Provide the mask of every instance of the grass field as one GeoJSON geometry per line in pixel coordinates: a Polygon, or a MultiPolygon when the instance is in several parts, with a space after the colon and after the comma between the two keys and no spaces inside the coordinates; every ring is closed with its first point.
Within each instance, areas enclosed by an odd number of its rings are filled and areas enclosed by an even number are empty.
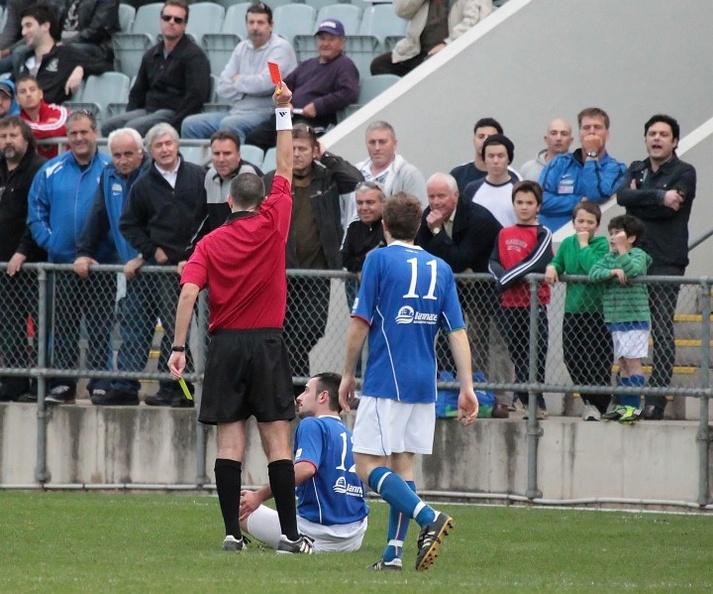
{"type": "Polygon", "coordinates": [[[245,554],[220,552],[223,530],[216,498],[202,495],[158,495],[0,491],[0,592],[202,592],[258,592],[328,594],[374,592],[421,592],[458,594],[462,592],[619,592],[660,591],[711,592],[713,588],[713,516],[443,505],[438,507],[455,517],[455,529],[446,540],[438,560],[429,571],[417,573],[413,568],[417,527],[412,523],[405,556],[403,573],[373,573],[364,568],[379,558],[385,533],[386,506],[376,502],[371,505],[370,528],[361,552],[306,557],[278,555],[253,543],[245,554]]]}

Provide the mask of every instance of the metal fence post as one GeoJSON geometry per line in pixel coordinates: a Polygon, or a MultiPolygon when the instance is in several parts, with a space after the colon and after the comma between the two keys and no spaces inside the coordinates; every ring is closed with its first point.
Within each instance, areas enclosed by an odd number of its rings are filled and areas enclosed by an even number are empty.
{"type": "Polygon", "coordinates": [[[538,392],[531,387],[538,382],[537,373],[538,360],[539,356],[538,350],[539,314],[539,291],[540,281],[529,276],[530,296],[529,361],[529,384],[528,391],[529,395],[527,429],[528,450],[527,465],[527,474],[528,478],[526,496],[530,499],[540,498],[542,494],[538,487],[537,465],[538,457],[538,441],[543,432],[537,420],[537,400],[538,392]]]}
{"type": "Polygon", "coordinates": [[[37,346],[37,367],[40,372],[36,375],[37,383],[37,444],[35,478],[37,482],[43,484],[49,481],[51,476],[47,466],[47,424],[50,414],[45,400],[46,390],[46,378],[42,372],[47,368],[47,350],[49,330],[48,323],[48,274],[46,269],[39,267],[38,272],[38,321],[36,334],[37,346]]]}
{"type": "MultiPolygon", "coordinates": [[[[704,394],[699,397],[700,405],[699,426],[696,439],[698,443],[699,457],[699,489],[698,502],[702,507],[710,503],[710,471],[709,450],[710,446],[709,423],[709,396],[704,394]]],[[[710,342],[711,289],[708,279],[701,279],[701,344],[699,378],[701,388],[706,389],[710,388],[710,372],[709,368],[710,342]]]]}

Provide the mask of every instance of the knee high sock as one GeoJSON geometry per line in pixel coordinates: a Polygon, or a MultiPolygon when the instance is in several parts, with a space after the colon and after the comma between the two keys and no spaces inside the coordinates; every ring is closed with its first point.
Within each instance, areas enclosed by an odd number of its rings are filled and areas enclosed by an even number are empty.
{"type": "Polygon", "coordinates": [[[435,521],[436,513],[430,506],[426,505],[399,475],[386,467],[377,467],[370,472],[368,479],[369,486],[383,498],[396,511],[414,519],[422,528],[435,521]]]}
{"type": "MultiPolygon", "coordinates": [[[[620,399],[621,404],[638,408],[641,406],[641,394],[636,395],[623,395],[620,399]]],[[[633,375],[627,378],[621,378],[627,380],[625,385],[632,388],[636,387],[643,388],[645,385],[645,377],[642,375],[633,375]]]]}
{"type": "Polygon", "coordinates": [[[241,537],[241,530],[239,524],[239,510],[241,487],[241,462],[228,459],[221,459],[216,459],[214,468],[217,492],[222,515],[224,522],[226,535],[231,535],[238,539],[241,537]]]}
{"type": "MultiPolygon", "coordinates": [[[[396,558],[401,558],[403,546],[409,526],[410,518],[404,514],[397,511],[392,507],[390,507],[389,522],[387,536],[387,545],[382,556],[384,561],[392,561],[396,558]]],[[[416,486],[414,481],[405,481],[409,488],[416,494],[416,486]]]]}
{"type": "Polygon", "coordinates": [[[294,463],[290,460],[277,460],[268,464],[268,472],[270,488],[273,494],[276,509],[279,518],[282,534],[291,540],[295,540],[299,537],[296,519],[295,486],[294,463]]]}

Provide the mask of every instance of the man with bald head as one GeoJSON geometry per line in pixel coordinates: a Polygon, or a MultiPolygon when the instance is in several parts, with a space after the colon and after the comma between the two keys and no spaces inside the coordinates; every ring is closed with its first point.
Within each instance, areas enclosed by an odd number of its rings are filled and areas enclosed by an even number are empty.
{"type": "Polygon", "coordinates": [[[539,151],[535,158],[524,163],[520,170],[522,179],[534,181],[538,181],[541,173],[545,166],[555,157],[560,154],[564,154],[568,153],[573,140],[571,123],[570,125],[565,119],[555,119],[550,122],[548,126],[546,135],[544,137],[546,148],[539,151]]]}

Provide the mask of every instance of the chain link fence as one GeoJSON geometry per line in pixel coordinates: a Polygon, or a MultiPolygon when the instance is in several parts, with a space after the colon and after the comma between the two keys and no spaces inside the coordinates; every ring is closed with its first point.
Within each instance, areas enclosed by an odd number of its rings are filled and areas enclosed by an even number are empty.
{"type": "MultiPolygon", "coordinates": [[[[25,387],[32,378],[45,377],[50,385],[81,378],[90,379],[90,386],[145,381],[143,392],[150,391],[152,382],[170,380],[166,368],[173,337],[179,278],[173,267],[145,267],[134,279],[126,282],[119,266],[94,266],[86,279],[77,276],[69,265],[34,264],[25,266],[17,276],[0,275],[0,376],[21,378],[25,387]],[[37,360],[42,345],[46,359],[37,360]]],[[[458,290],[467,324],[474,371],[482,371],[487,381],[479,386],[497,392],[499,402],[511,403],[513,393],[585,394],[607,398],[621,390],[615,387],[619,363],[613,359],[612,338],[601,313],[601,288],[582,277],[566,277],[549,289],[549,305],[504,308],[490,276],[484,275],[457,275],[458,290]]],[[[707,394],[711,345],[702,340],[710,323],[701,313],[711,294],[710,280],[673,277],[647,277],[629,282],[647,287],[651,309],[651,328],[644,359],[645,395],[696,396],[707,394]]],[[[341,369],[350,308],[357,290],[356,278],[346,272],[290,270],[284,334],[291,360],[296,391],[316,372],[341,369]]],[[[203,357],[208,343],[206,299],[200,301],[201,315],[195,317],[189,342],[190,379],[201,380],[194,359],[203,357]]],[[[436,346],[440,370],[455,371],[445,338],[439,338],[436,346]]],[[[533,295],[542,294],[542,276],[533,275],[529,282],[533,295]]],[[[5,401],[21,395],[20,386],[3,393],[5,401]]],[[[565,407],[554,414],[570,414],[565,407]]]]}

